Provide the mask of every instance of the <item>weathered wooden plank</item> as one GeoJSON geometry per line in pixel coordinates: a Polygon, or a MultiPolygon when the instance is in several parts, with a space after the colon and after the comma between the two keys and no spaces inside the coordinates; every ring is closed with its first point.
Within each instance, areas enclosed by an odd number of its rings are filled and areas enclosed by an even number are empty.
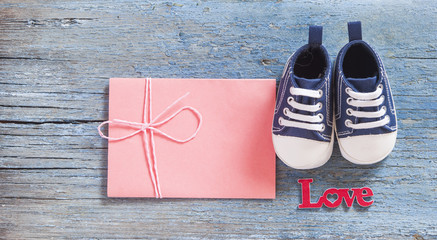
{"type": "MultiPolygon", "coordinates": [[[[199,237],[199,233],[206,237],[222,238],[224,235],[232,237],[257,237],[278,238],[282,236],[302,238],[310,237],[321,238],[331,238],[337,236],[342,231],[341,237],[358,237],[355,233],[360,232],[359,236],[396,238],[410,236],[418,230],[413,227],[412,221],[419,224],[425,229],[433,229],[432,224],[419,216],[429,213],[426,208],[432,207],[433,202],[423,202],[421,206],[406,204],[401,206],[389,205],[388,199],[400,201],[405,199],[394,192],[398,190],[412,196],[421,196],[422,191],[427,191],[423,184],[417,183],[406,188],[389,183],[378,188],[375,193],[386,193],[386,199],[377,199],[379,207],[366,210],[358,208],[352,208],[348,210],[340,208],[329,212],[329,218],[320,218],[321,211],[298,211],[294,208],[298,202],[290,200],[299,198],[296,182],[288,183],[290,187],[279,189],[285,197],[273,201],[211,200],[166,200],[160,201],[136,199],[123,200],[119,199],[53,199],[15,198],[13,202],[8,198],[2,198],[2,206],[21,214],[10,216],[11,224],[22,222],[22,219],[27,219],[23,225],[17,225],[10,228],[18,237],[31,237],[33,233],[40,237],[49,236],[91,237],[98,235],[103,238],[141,237],[152,236],[158,237],[181,236],[199,237]],[[363,224],[365,218],[370,222],[382,221],[378,225],[378,232],[381,236],[373,234],[371,224],[363,224]],[[337,230],[333,232],[332,225],[336,225],[337,230]],[[403,219],[395,222],[394,219],[403,219]],[[299,232],[298,229],[307,229],[299,232]]],[[[315,193],[321,193],[324,189],[320,186],[312,188],[315,193]]],[[[88,188],[78,189],[88,193],[88,188]]]]}
{"type": "MultiPolygon", "coordinates": [[[[99,123],[67,124],[3,124],[0,128],[0,140],[8,144],[4,144],[0,153],[0,167],[7,168],[102,168],[106,163],[106,148],[107,144],[106,140],[100,139],[97,133],[96,127],[99,123]]],[[[400,159],[399,161],[423,159],[435,159],[436,150],[433,148],[437,135],[437,128],[431,128],[431,123],[434,119],[422,119],[414,120],[409,118],[404,120],[400,120],[400,129],[398,137],[397,146],[389,159],[400,159]],[[428,125],[430,128],[422,128],[428,125]]],[[[333,157],[340,157],[339,151],[335,151],[333,157]]],[[[429,163],[424,163],[423,167],[427,167],[429,163]]],[[[410,163],[412,168],[412,166],[419,163],[410,163]]]]}
{"type": "MultiPolygon", "coordinates": [[[[426,224],[424,220],[410,217],[404,218],[402,213],[394,213],[389,217],[383,214],[368,211],[350,210],[348,214],[356,213],[372,220],[382,216],[386,216],[378,227],[379,231],[375,233],[374,228],[356,221],[347,221],[340,215],[345,212],[341,209],[336,210],[339,214],[329,219],[318,219],[315,211],[308,215],[291,213],[290,209],[280,208],[278,212],[272,212],[268,210],[276,207],[273,202],[251,201],[253,208],[248,210],[246,204],[227,200],[213,201],[206,205],[203,200],[171,200],[172,203],[166,202],[149,201],[145,204],[139,200],[124,201],[118,200],[103,201],[98,200],[76,201],[56,201],[56,205],[51,201],[19,199],[17,203],[31,211],[22,211],[22,219],[29,219],[23,226],[18,228],[28,231],[17,232],[16,236],[23,238],[44,237],[48,235],[56,237],[87,238],[93,238],[98,235],[104,238],[163,238],[167,237],[192,238],[222,238],[226,236],[233,238],[334,238],[338,236],[333,234],[332,225],[334,223],[344,230],[341,238],[354,238],[359,234],[359,238],[403,238],[417,234],[416,230],[411,226],[411,222],[426,224]],[[393,224],[390,218],[402,218],[406,220],[399,224],[401,231],[393,232],[393,224]],[[112,214],[117,211],[130,216],[130,220],[112,214]],[[181,213],[186,217],[186,221],[177,221],[181,213]],[[310,229],[307,231],[297,231],[293,229],[310,229]],[[384,234],[380,232],[392,232],[392,234],[384,234]],[[155,211],[156,208],[162,208],[159,212],[155,211]],[[28,233],[31,229],[33,235],[28,233]],[[174,209],[174,204],[179,207],[174,209]],[[168,208],[164,209],[165,204],[168,208]]],[[[16,205],[7,200],[3,205],[12,207],[16,205]]],[[[10,223],[10,228],[14,229],[16,223],[10,223]]],[[[18,223],[21,219],[15,219],[18,223]]]]}
{"type": "MultiPolygon", "coordinates": [[[[97,122],[107,119],[108,109],[108,100],[101,98],[93,101],[92,96],[88,99],[84,98],[80,100],[70,100],[60,99],[46,100],[43,106],[33,99],[42,99],[37,97],[25,98],[20,98],[4,100],[6,103],[0,105],[3,109],[0,113],[0,121],[5,122],[17,122],[15,123],[26,122],[42,123],[53,122],[63,122],[67,123],[84,121],[91,122],[97,122]],[[101,108],[97,107],[103,105],[106,107],[101,108]]],[[[416,114],[421,113],[423,117],[428,118],[426,115],[437,111],[437,97],[433,95],[427,96],[400,96],[395,98],[396,109],[400,112],[405,111],[409,114],[412,113],[416,114]]],[[[59,94],[55,98],[62,98],[62,96],[70,96],[67,94],[59,94]]],[[[403,115],[398,118],[402,119],[403,115]]],[[[7,99],[6,95],[3,99],[7,99]]]]}
{"type": "Polygon", "coordinates": [[[321,1],[151,1],[26,1],[7,0],[0,4],[0,238],[10,239],[46,238],[217,238],[380,239],[419,238],[431,239],[437,237],[436,180],[436,143],[437,37],[437,10],[433,1],[410,2],[406,0],[341,2],[329,0],[321,1]],[[390,78],[398,112],[399,134],[395,150],[384,162],[370,166],[355,166],[341,157],[337,145],[330,161],[322,168],[309,171],[295,171],[277,161],[277,199],[272,201],[259,200],[147,199],[106,199],[106,142],[97,136],[95,126],[107,118],[108,78],[113,77],[279,78],[284,64],[291,52],[306,42],[308,24],[322,24],[324,28],[324,42],[333,60],[338,50],[347,42],[346,21],[363,20],[363,36],[382,56],[390,78]],[[312,190],[316,196],[331,187],[373,187],[375,204],[366,210],[359,207],[302,211],[296,209],[300,196],[297,178],[315,178],[312,190]]]}

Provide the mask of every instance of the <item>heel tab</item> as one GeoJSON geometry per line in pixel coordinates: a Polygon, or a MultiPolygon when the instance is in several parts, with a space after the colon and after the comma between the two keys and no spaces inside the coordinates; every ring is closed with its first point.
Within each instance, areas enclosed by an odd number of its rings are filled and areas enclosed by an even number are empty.
{"type": "Polygon", "coordinates": [[[322,36],[323,28],[322,26],[318,26],[312,25],[310,26],[309,27],[309,38],[308,43],[311,45],[321,45],[322,43],[322,36]]]}
{"type": "Polygon", "coordinates": [[[348,22],[348,28],[349,40],[350,42],[356,40],[362,40],[362,36],[361,23],[360,21],[356,21],[352,22],[348,22]]]}

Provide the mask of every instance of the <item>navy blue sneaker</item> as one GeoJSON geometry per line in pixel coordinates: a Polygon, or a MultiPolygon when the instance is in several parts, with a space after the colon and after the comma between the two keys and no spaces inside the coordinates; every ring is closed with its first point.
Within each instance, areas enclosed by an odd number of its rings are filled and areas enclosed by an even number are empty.
{"type": "Polygon", "coordinates": [[[288,166],[298,169],[309,169],[321,166],[328,161],[332,153],[334,137],[333,134],[333,114],[331,86],[331,64],[328,53],[322,43],[322,26],[309,26],[309,43],[298,49],[288,60],[283,72],[278,89],[272,133],[273,143],[277,156],[288,166]]]}
{"type": "Polygon", "coordinates": [[[367,43],[362,40],[361,27],[361,22],[348,22],[349,39],[349,43],[344,46],[338,54],[335,66],[336,96],[335,105],[336,133],[341,153],[346,159],[356,164],[372,164],[380,161],[390,154],[395,145],[397,133],[397,122],[394,103],[388,79],[382,62],[380,58],[376,53],[367,43]]]}

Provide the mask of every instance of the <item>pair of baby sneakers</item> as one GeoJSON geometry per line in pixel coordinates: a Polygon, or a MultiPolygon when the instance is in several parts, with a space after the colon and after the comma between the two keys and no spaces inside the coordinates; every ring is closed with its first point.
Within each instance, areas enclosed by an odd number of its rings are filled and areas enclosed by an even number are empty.
{"type": "Polygon", "coordinates": [[[274,147],[277,155],[288,166],[298,169],[311,169],[321,166],[327,162],[332,154],[335,132],[341,153],[349,161],[356,164],[372,164],[383,160],[393,149],[396,141],[397,129],[397,123],[394,103],[387,76],[382,61],[376,53],[362,38],[360,22],[348,22],[349,42],[340,50],[333,68],[326,48],[322,44],[322,26],[309,26],[309,43],[301,47],[288,59],[280,81],[277,97],[272,133],[274,147]]]}

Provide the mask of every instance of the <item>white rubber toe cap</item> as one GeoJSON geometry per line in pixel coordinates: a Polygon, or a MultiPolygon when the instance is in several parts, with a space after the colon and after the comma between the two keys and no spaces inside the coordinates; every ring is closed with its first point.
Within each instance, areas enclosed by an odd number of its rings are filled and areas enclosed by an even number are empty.
{"type": "Polygon", "coordinates": [[[319,167],[326,163],[329,159],[332,153],[334,139],[335,138],[331,137],[331,142],[326,142],[307,139],[295,137],[285,136],[276,135],[272,134],[274,148],[277,155],[284,163],[290,167],[297,169],[310,169],[319,167]]]}
{"type": "Polygon", "coordinates": [[[371,135],[355,136],[343,138],[338,138],[341,153],[343,156],[345,158],[351,162],[357,164],[371,164],[376,163],[382,160],[388,156],[391,152],[394,147],[396,140],[397,135],[397,131],[391,133],[376,135],[371,135]]]}

